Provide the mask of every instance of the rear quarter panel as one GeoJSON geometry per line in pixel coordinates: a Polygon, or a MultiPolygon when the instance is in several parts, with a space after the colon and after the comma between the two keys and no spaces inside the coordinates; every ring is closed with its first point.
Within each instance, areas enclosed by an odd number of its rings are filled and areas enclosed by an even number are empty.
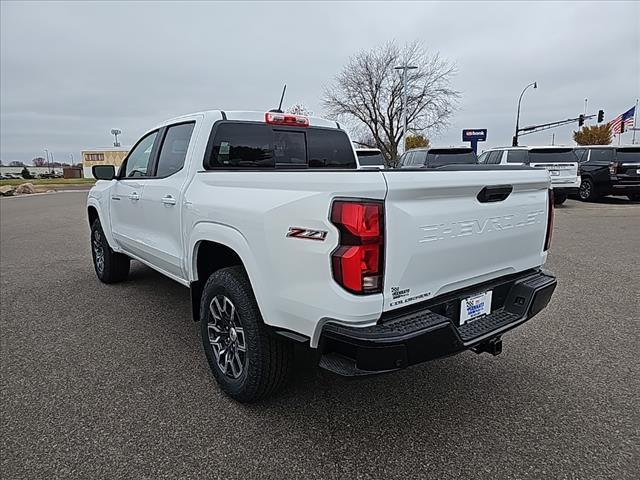
{"type": "MultiPolygon", "coordinates": [[[[191,233],[188,243],[191,249],[200,239],[215,241],[228,245],[238,253],[246,267],[257,301],[266,324],[291,330],[313,338],[323,323],[331,319],[351,324],[369,325],[376,322],[382,311],[382,295],[356,296],[345,291],[332,278],[330,256],[338,242],[338,231],[329,221],[330,207],[335,197],[351,197],[383,199],[386,192],[386,185],[381,172],[374,170],[356,171],[210,171],[197,173],[186,194],[187,207],[184,218],[186,231],[191,233]],[[328,232],[324,241],[286,237],[291,226],[328,232]]],[[[195,279],[195,270],[191,267],[190,278],[195,279]]]]}

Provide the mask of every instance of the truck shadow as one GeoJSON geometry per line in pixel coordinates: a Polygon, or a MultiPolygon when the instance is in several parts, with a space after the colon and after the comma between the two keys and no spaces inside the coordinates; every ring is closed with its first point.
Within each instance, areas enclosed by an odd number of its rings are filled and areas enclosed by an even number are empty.
{"type": "Polygon", "coordinates": [[[171,306],[159,317],[140,320],[154,330],[151,335],[161,332],[173,334],[171,341],[181,359],[176,359],[181,363],[196,363],[193,370],[181,380],[194,383],[192,389],[211,392],[202,409],[229,409],[250,429],[259,424],[267,436],[270,430],[295,432],[299,436],[316,435],[325,443],[329,437],[339,443],[349,442],[373,444],[380,443],[376,448],[385,448],[383,439],[413,438],[417,441],[426,441],[426,437],[436,438],[463,429],[472,434],[483,430],[488,419],[534,415],[533,411],[540,402],[545,402],[544,392],[531,386],[549,383],[549,379],[527,361],[521,361],[507,352],[496,358],[469,352],[388,374],[350,379],[331,374],[317,367],[317,356],[299,348],[296,353],[294,370],[290,384],[276,396],[252,405],[241,405],[221,393],[212,377],[202,351],[198,324],[192,321],[188,312],[190,307],[188,290],[147,267],[136,263],[132,268],[130,282],[136,283],[135,294],[142,301],[160,302],[171,306]],[[529,398],[533,391],[538,401],[529,398]],[[175,319],[178,311],[183,320],[175,319]]]}

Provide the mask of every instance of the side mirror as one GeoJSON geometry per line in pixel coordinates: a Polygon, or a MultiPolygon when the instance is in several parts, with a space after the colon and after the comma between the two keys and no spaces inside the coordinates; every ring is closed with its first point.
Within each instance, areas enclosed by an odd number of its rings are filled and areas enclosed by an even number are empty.
{"type": "Polygon", "coordinates": [[[112,165],[94,165],[92,168],[92,173],[93,177],[99,180],[112,180],[115,176],[115,167],[112,165]]]}

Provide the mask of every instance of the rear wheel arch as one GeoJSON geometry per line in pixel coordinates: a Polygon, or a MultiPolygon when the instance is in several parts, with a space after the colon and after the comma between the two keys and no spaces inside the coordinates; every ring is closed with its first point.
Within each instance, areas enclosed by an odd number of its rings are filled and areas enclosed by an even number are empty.
{"type": "Polygon", "coordinates": [[[218,242],[207,240],[199,240],[194,246],[191,259],[192,263],[192,271],[193,279],[190,283],[193,321],[200,321],[200,302],[204,286],[211,275],[215,272],[224,268],[237,266],[241,267],[246,271],[246,266],[238,253],[232,248],[224,244],[218,242]]]}

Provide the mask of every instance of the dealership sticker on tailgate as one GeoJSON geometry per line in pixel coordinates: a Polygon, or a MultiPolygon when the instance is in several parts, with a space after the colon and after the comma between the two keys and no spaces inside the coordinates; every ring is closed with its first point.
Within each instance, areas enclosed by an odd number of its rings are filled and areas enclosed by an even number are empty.
{"type": "Polygon", "coordinates": [[[489,291],[466,298],[461,301],[460,316],[460,327],[469,321],[490,313],[491,309],[492,291],[489,291]]]}

